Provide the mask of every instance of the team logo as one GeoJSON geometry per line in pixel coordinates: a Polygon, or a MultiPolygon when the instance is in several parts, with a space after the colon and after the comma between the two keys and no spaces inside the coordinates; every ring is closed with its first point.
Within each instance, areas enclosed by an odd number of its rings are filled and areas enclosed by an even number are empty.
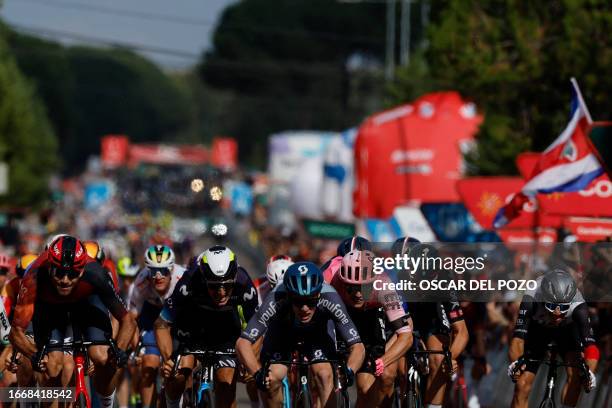
{"type": "Polygon", "coordinates": [[[187,285],[182,285],[179,289],[180,293],[184,296],[188,296],[188,292],[186,286],[187,285]]]}
{"type": "Polygon", "coordinates": [[[250,332],[249,331],[249,336],[253,338],[256,338],[258,336],[259,332],[260,331],[256,328],[252,328],[250,332]]]}
{"type": "Polygon", "coordinates": [[[314,357],[317,359],[321,359],[323,356],[323,351],[320,349],[318,349],[314,351],[314,357]]]}
{"type": "Polygon", "coordinates": [[[298,268],[298,269],[301,274],[301,275],[305,275],[308,271],[308,267],[305,265],[300,265],[298,268]]]}
{"type": "Polygon", "coordinates": [[[257,293],[254,287],[251,287],[251,289],[249,293],[245,293],[243,296],[243,298],[245,301],[248,300],[252,300],[257,293]]]}

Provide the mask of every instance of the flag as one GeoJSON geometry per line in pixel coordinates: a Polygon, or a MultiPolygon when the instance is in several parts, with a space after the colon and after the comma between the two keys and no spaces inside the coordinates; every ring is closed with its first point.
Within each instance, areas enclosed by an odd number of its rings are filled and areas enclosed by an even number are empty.
{"type": "Polygon", "coordinates": [[[576,192],[585,188],[604,171],[588,142],[586,135],[589,127],[592,122],[589,112],[581,97],[576,81],[572,78],[573,91],[569,122],[565,129],[557,138],[541,155],[531,175],[521,190],[503,207],[497,213],[493,224],[495,228],[500,228],[506,225],[520,214],[523,204],[528,201],[528,197],[538,194],[549,194],[555,192],[576,192]]]}

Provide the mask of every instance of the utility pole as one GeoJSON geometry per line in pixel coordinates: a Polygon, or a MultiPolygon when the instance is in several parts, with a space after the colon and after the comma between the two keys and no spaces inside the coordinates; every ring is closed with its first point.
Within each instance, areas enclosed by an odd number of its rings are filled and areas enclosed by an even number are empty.
{"type": "Polygon", "coordinates": [[[392,80],[394,76],[395,60],[395,30],[396,8],[395,0],[387,0],[386,31],[386,63],[385,76],[387,80],[392,80]]]}
{"type": "Polygon", "coordinates": [[[403,66],[409,65],[410,61],[410,54],[411,32],[411,0],[402,0],[401,18],[400,37],[400,64],[403,66]]]}

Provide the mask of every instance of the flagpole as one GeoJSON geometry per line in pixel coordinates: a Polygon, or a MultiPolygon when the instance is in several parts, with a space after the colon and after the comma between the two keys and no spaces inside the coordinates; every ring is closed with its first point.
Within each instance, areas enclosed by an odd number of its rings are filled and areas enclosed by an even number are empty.
{"type": "Polygon", "coordinates": [[[583,109],[589,125],[593,123],[593,121],[589,111],[581,93],[579,86],[575,77],[571,77],[570,81],[576,91],[579,102],[583,109]]]}

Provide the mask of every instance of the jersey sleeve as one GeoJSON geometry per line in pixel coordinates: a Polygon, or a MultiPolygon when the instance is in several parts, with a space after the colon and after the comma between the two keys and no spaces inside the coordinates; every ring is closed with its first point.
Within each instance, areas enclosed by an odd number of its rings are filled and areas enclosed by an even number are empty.
{"type": "Polygon", "coordinates": [[[12,325],[20,328],[24,330],[27,328],[33,316],[36,299],[37,289],[37,282],[38,268],[29,268],[24,275],[21,281],[19,292],[17,298],[17,302],[14,309],[13,320],[12,325]]]}
{"type": "MultiPolygon", "coordinates": [[[[397,333],[412,332],[409,323],[409,314],[404,310],[401,298],[395,290],[379,290],[381,291],[376,291],[377,301],[382,305],[388,321],[392,329],[397,333]]],[[[389,277],[385,274],[381,274],[379,278],[384,282],[391,282],[389,277]]]]}
{"type": "Polygon", "coordinates": [[[240,337],[248,340],[252,343],[254,343],[265,334],[269,326],[268,325],[271,320],[277,315],[279,308],[279,304],[277,300],[277,292],[272,290],[266,297],[257,311],[248,321],[247,327],[241,333],[240,337]]]}
{"type": "Polygon", "coordinates": [[[575,308],[572,314],[572,319],[577,329],[579,337],[583,347],[596,343],[594,336],[593,329],[590,321],[588,309],[588,305],[586,303],[582,303],[575,308]]]}
{"type": "Polygon", "coordinates": [[[175,322],[177,316],[185,304],[186,299],[191,295],[191,281],[195,271],[191,268],[186,270],[176,284],[172,293],[165,301],[160,316],[162,319],[171,324],[175,322]]]}
{"type": "Polygon", "coordinates": [[[237,277],[237,283],[242,289],[240,294],[241,298],[238,300],[242,307],[245,319],[248,321],[253,317],[259,305],[258,293],[253,282],[246,271],[240,266],[237,277]]]}
{"type": "Polygon", "coordinates": [[[356,327],[350,317],[343,302],[342,301],[339,294],[328,284],[324,284],[324,288],[317,307],[322,308],[328,312],[332,319],[337,332],[348,346],[362,342],[356,327]]]}
{"type": "Polygon", "coordinates": [[[118,320],[120,320],[127,314],[127,310],[120,296],[115,289],[112,279],[103,267],[94,261],[87,264],[85,273],[91,274],[91,283],[95,286],[95,291],[104,305],[108,308],[109,312],[118,320]]]}
{"type": "Polygon", "coordinates": [[[145,270],[141,270],[132,284],[132,288],[129,297],[129,310],[133,312],[140,313],[144,304],[145,298],[144,289],[146,285],[146,279],[143,275],[147,272],[145,270]]]}
{"type": "Polygon", "coordinates": [[[451,324],[464,320],[463,309],[458,301],[451,301],[447,302],[443,302],[444,310],[448,317],[451,324]]]}
{"type": "Polygon", "coordinates": [[[520,304],[518,316],[516,322],[514,331],[513,336],[521,339],[525,339],[528,329],[529,325],[534,313],[536,304],[533,297],[530,295],[525,294],[520,304]]]}

